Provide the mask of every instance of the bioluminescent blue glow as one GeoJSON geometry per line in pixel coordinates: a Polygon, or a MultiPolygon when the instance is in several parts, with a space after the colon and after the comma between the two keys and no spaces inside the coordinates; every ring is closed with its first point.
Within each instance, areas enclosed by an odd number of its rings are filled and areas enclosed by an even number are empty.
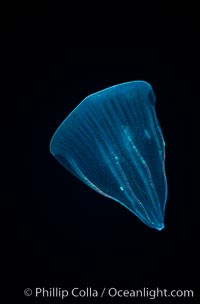
{"type": "Polygon", "coordinates": [[[155,96],[151,86],[147,82],[141,81],[133,81],[113,86],[86,97],[69,115],[58,128],[51,139],[50,148],[51,153],[65,168],[91,188],[103,195],[112,199],[118,202],[132,212],[144,223],[148,226],[160,230],[164,228],[164,215],[167,196],[167,184],[164,165],[165,153],[165,144],[159,123],[155,111],[155,96]]]}

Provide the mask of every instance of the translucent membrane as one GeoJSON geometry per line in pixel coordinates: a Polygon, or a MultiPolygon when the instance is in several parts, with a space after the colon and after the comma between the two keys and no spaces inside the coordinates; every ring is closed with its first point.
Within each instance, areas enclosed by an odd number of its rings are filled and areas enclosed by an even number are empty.
{"type": "Polygon", "coordinates": [[[144,223],[148,226],[160,230],[164,228],[164,215],[167,196],[167,184],[164,165],[165,151],[165,144],[159,123],[155,111],[155,96],[151,86],[147,82],[141,81],[134,81],[113,86],[91,95],[85,98],[69,115],[58,128],[51,139],[50,150],[57,160],[70,172],[90,187],[101,194],[114,200],[121,204],[133,213],[144,223]]]}

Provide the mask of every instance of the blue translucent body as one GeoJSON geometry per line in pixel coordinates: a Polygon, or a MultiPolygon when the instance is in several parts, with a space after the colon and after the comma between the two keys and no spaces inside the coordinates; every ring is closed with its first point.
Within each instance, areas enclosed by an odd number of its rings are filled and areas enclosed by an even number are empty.
{"type": "Polygon", "coordinates": [[[165,153],[164,149],[165,145],[160,126],[155,111],[155,96],[151,87],[147,82],[141,81],[134,81],[113,86],[91,95],[84,99],[72,112],[57,129],[52,138],[50,145],[50,151],[63,166],[74,175],[97,192],[118,202],[135,214],[140,220],[150,227],[160,230],[164,228],[164,215],[167,196],[167,185],[164,164],[165,153]]]}

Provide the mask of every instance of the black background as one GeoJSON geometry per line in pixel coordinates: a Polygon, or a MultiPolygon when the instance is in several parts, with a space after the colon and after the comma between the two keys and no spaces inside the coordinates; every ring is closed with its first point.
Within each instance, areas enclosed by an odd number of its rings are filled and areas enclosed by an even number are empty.
{"type": "MultiPolygon", "coordinates": [[[[9,279],[13,286],[17,284],[16,292],[24,302],[31,303],[31,299],[24,296],[22,291],[26,288],[45,287],[60,287],[66,289],[77,287],[83,288],[90,287],[96,289],[104,287],[115,287],[121,289],[159,288],[176,289],[194,289],[196,299],[177,299],[170,303],[196,303],[199,291],[198,274],[199,259],[198,254],[199,236],[198,203],[193,190],[195,176],[191,173],[195,166],[193,128],[193,111],[196,100],[195,67],[195,34],[192,26],[171,17],[170,22],[166,17],[159,26],[139,28],[129,27],[128,31],[72,31],[61,23],[55,28],[51,19],[29,17],[17,20],[15,35],[19,42],[16,47],[19,54],[15,58],[15,79],[16,90],[26,101],[23,105],[18,98],[16,108],[21,104],[20,115],[28,124],[22,123],[19,118],[22,153],[21,170],[25,169],[23,176],[23,186],[17,188],[23,192],[12,210],[11,238],[8,243],[9,254],[7,256],[12,274],[9,279]],[[163,132],[166,144],[166,169],[169,191],[165,220],[165,229],[160,232],[146,226],[127,210],[117,203],[96,193],[67,172],[49,153],[49,144],[51,137],[58,126],[80,101],[88,95],[112,85],[133,80],[145,80],[151,84],[157,97],[156,110],[163,132]],[[20,41],[22,28],[29,22],[30,29],[25,39],[20,41]],[[30,135],[30,122],[33,128],[30,135]],[[31,171],[31,190],[29,184],[31,171]]],[[[77,303],[98,303],[93,299],[77,299],[77,303]]],[[[120,303],[128,303],[132,300],[124,298],[120,303]]],[[[106,297],[102,303],[109,302],[106,297]]],[[[111,303],[117,303],[114,298],[111,303]]],[[[54,303],[60,302],[55,298],[54,303]]]]}

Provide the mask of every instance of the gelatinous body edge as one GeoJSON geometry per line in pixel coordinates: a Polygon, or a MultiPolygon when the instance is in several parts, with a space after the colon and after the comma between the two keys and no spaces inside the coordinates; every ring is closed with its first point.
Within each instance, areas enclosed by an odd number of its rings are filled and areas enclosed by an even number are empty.
{"type": "MultiPolygon", "coordinates": [[[[133,82],[134,81],[128,81],[130,82],[125,82],[120,84],[114,85],[104,89],[91,94],[84,98],[69,114],[63,121],[59,126],[55,132],[54,133],[51,139],[49,147],[51,154],[54,155],[53,149],[52,147],[52,143],[58,132],[62,127],[65,123],[66,120],[70,118],[79,108],[85,101],[91,99],[91,97],[96,96],[99,94],[107,93],[108,92],[118,87],[125,87],[133,83],[133,82]]],[[[153,92],[153,90],[151,86],[148,82],[141,80],[137,80],[135,81],[134,82],[134,84],[139,83],[137,84],[142,83],[149,87],[151,91],[152,94],[153,92]]],[[[155,95],[153,95],[154,99],[155,102],[155,95]]]]}

